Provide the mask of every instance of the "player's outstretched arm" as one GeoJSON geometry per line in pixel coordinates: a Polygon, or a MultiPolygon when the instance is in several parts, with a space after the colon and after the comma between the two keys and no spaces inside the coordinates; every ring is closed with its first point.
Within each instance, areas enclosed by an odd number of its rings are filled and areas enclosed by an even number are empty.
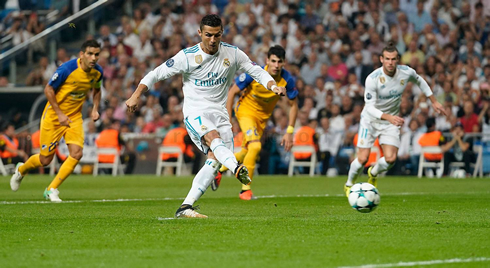
{"type": "Polygon", "coordinates": [[[226,106],[227,111],[229,116],[230,121],[232,117],[232,111],[233,109],[235,96],[239,94],[240,90],[240,89],[235,83],[230,89],[228,93],[227,101],[226,106]]]}
{"type": "Polygon", "coordinates": [[[402,126],[404,123],[404,119],[401,117],[388,114],[384,113],[383,113],[381,117],[381,119],[388,121],[392,124],[396,126],[402,126]]]}
{"type": "Polygon", "coordinates": [[[432,95],[428,97],[431,100],[432,106],[434,110],[438,114],[442,114],[446,116],[448,116],[447,115],[443,106],[438,102],[434,96],[435,95],[432,95]]]}
{"type": "Polygon", "coordinates": [[[101,97],[101,92],[100,88],[93,88],[93,107],[91,115],[93,121],[97,121],[100,117],[100,115],[98,111],[100,103],[101,97]]]}
{"type": "Polygon", "coordinates": [[[291,108],[289,112],[289,122],[288,127],[286,133],[283,137],[281,142],[281,146],[284,146],[286,151],[290,151],[293,145],[293,140],[294,126],[296,121],[298,110],[299,110],[298,105],[297,98],[288,101],[291,108]]]}
{"type": "Polygon", "coordinates": [[[44,92],[48,101],[53,109],[56,113],[57,114],[60,125],[69,127],[69,123],[73,122],[69,119],[69,117],[64,114],[59,107],[59,105],[56,99],[55,92],[54,88],[50,85],[49,84],[45,86],[44,92]]]}
{"type": "Polygon", "coordinates": [[[285,96],[286,92],[286,88],[285,87],[281,87],[277,86],[275,81],[273,80],[271,81],[269,81],[267,85],[267,88],[275,93],[276,95],[285,96]]]}
{"type": "Polygon", "coordinates": [[[147,86],[143,84],[139,84],[137,88],[130,98],[125,102],[129,112],[135,112],[138,107],[137,106],[141,95],[148,90],[148,87],[147,86]]]}

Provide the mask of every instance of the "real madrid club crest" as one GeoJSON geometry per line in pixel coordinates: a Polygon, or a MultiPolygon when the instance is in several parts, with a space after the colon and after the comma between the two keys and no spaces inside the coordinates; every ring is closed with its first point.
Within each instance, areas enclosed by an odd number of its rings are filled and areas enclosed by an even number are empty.
{"type": "Polygon", "coordinates": [[[401,80],[400,82],[400,86],[401,84],[402,86],[405,85],[405,81],[403,80],[401,80]]]}
{"type": "Polygon", "coordinates": [[[207,130],[207,127],[205,125],[201,125],[201,131],[203,131],[203,132],[207,130]]]}
{"type": "Polygon", "coordinates": [[[230,61],[227,59],[229,58],[225,58],[223,64],[225,67],[229,67],[230,65],[230,61]]]}
{"type": "Polygon", "coordinates": [[[202,55],[196,55],[195,57],[195,61],[197,64],[201,64],[203,60],[202,55]]]}
{"type": "Polygon", "coordinates": [[[360,141],[361,146],[362,145],[364,145],[364,140],[362,138],[360,141]]]}
{"type": "Polygon", "coordinates": [[[383,85],[385,82],[385,77],[381,76],[383,77],[380,77],[380,81],[383,85]]]}

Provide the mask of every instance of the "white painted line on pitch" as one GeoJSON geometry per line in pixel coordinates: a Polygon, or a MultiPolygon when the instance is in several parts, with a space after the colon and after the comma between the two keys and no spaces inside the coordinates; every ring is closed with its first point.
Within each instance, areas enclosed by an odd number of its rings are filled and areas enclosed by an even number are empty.
{"type": "Polygon", "coordinates": [[[160,221],[171,220],[176,220],[179,218],[175,218],[171,217],[169,218],[159,217],[156,219],[160,221]]]}
{"type": "MultiPolygon", "coordinates": [[[[90,200],[67,200],[60,203],[88,203],[92,202],[96,203],[123,202],[130,202],[153,201],[169,201],[182,200],[185,198],[144,198],[140,199],[112,199],[90,200]]],[[[336,194],[332,195],[328,194],[321,195],[271,195],[257,196],[258,199],[284,198],[292,198],[299,197],[297,198],[314,197],[344,197],[344,194],[336,194]]],[[[30,204],[51,204],[54,202],[46,201],[0,201],[0,205],[7,205],[30,204]]],[[[426,193],[420,192],[418,193],[398,193],[382,194],[382,196],[399,196],[422,195],[431,195],[435,193],[426,193]]],[[[207,198],[215,199],[228,198],[232,197],[213,197],[207,196],[207,198]]],[[[447,194],[460,194],[458,193],[444,193],[447,194]]]]}
{"type": "Polygon", "coordinates": [[[394,267],[405,267],[425,265],[449,264],[452,263],[465,263],[482,262],[486,262],[490,261],[490,258],[484,257],[478,257],[474,258],[468,258],[464,259],[458,258],[442,260],[417,261],[413,262],[403,262],[383,264],[372,264],[357,266],[342,266],[338,268],[371,268],[394,267]]]}

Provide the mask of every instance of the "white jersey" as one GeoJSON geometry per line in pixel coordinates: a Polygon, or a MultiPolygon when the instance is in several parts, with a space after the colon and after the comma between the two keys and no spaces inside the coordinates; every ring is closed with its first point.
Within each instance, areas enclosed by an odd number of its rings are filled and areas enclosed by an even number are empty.
{"type": "Polygon", "coordinates": [[[177,74],[183,74],[183,90],[184,96],[183,113],[185,118],[191,112],[202,111],[217,110],[227,115],[226,106],[227,96],[229,88],[234,81],[234,77],[237,70],[241,70],[247,73],[258,82],[267,88],[267,83],[274,80],[269,73],[251,61],[247,55],[237,47],[221,42],[218,51],[213,55],[205,53],[201,48],[200,43],[188,48],[182,50],[163,64],[159,66],[145,76],[140,83],[145,85],[149,88],[154,85],[157,81],[166,79],[177,74]]]}
{"type": "Polygon", "coordinates": [[[396,69],[395,75],[391,77],[385,74],[382,67],[375,70],[367,77],[365,84],[365,90],[364,94],[365,106],[361,114],[363,118],[380,123],[389,123],[387,120],[381,120],[382,113],[399,116],[401,98],[406,86],[409,81],[418,85],[424,94],[428,97],[432,95],[432,92],[425,80],[417,74],[415,70],[405,65],[398,65],[396,69]]]}

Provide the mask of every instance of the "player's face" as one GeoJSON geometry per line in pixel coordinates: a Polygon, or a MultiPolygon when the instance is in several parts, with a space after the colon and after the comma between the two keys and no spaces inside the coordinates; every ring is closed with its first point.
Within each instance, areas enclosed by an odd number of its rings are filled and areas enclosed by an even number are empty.
{"type": "Polygon", "coordinates": [[[269,74],[273,76],[280,74],[281,71],[285,64],[285,63],[284,59],[281,59],[275,55],[271,55],[267,60],[268,70],[269,74]]]}
{"type": "Polygon", "coordinates": [[[92,68],[94,68],[99,58],[99,56],[101,49],[99,48],[91,47],[87,47],[85,51],[83,53],[81,50],[80,55],[80,57],[82,65],[91,69],[92,68]]]}
{"type": "Polygon", "coordinates": [[[383,66],[383,69],[386,74],[390,75],[390,76],[394,74],[397,66],[398,60],[398,54],[396,51],[392,52],[383,51],[383,55],[380,56],[380,60],[383,66]]]}
{"type": "Polygon", "coordinates": [[[204,25],[202,31],[198,30],[199,35],[201,36],[202,42],[202,48],[204,52],[210,54],[214,54],[218,51],[219,45],[221,41],[222,35],[223,32],[221,27],[220,26],[216,27],[213,27],[204,25]]]}

